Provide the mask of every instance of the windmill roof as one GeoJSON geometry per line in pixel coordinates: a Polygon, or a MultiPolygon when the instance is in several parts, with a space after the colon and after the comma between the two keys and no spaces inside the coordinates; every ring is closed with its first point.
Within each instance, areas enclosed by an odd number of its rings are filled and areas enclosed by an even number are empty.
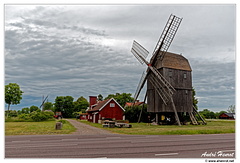
{"type": "Polygon", "coordinates": [[[163,58],[162,62],[158,62],[156,66],[158,67],[156,68],[163,68],[161,67],[167,68],[178,69],[183,70],[192,71],[191,67],[188,61],[185,57],[181,55],[168,52],[166,52],[163,58]]]}

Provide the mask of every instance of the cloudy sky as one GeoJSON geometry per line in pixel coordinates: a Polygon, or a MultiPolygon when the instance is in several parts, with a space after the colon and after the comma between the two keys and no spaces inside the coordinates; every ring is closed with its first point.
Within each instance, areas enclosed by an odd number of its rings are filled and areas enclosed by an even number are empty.
{"type": "MultiPolygon", "coordinates": [[[[49,95],[49,101],[53,103],[56,96],[72,96],[76,99],[82,95],[88,100],[88,96],[101,94],[105,97],[109,94],[121,93],[125,92],[134,94],[142,73],[147,68],[140,64],[130,52],[133,40],[137,40],[141,44],[150,52],[149,59],[160,35],[171,13],[183,18],[182,22],[169,51],[185,56],[189,61],[192,68],[193,82],[199,102],[199,110],[208,109],[215,111],[226,110],[230,105],[235,104],[235,80],[236,26],[236,12],[235,5],[43,5],[39,6],[31,5],[5,5],[5,80],[5,84],[12,83],[18,83],[24,92],[21,104],[12,106],[13,110],[34,105],[39,106],[43,96],[49,95]]],[[[143,100],[144,91],[139,99],[143,100]]]]}

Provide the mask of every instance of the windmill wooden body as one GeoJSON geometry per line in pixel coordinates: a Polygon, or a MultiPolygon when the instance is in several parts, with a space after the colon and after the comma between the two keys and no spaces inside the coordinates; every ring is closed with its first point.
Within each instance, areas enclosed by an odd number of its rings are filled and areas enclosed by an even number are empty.
{"type": "Polygon", "coordinates": [[[148,67],[146,73],[143,73],[142,77],[136,91],[134,98],[135,100],[138,98],[139,94],[145,83],[147,80],[147,93],[146,93],[148,108],[148,112],[156,113],[156,122],[164,122],[168,121],[173,124],[176,122],[179,125],[181,125],[181,121],[185,121],[182,119],[182,115],[188,113],[191,120],[193,124],[198,124],[194,116],[193,112],[197,113],[196,109],[193,108],[192,93],[192,82],[191,67],[187,59],[181,55],[176,54],[167,52],[168,49],[175,35],[182,20],[182,18],[177,17],[174,15],[170,15],[166,25],[154,50],[150,62],[145,59],[148,55],[148,51],[135,41],[133,42],[133,46],[131,51],[134,55],[142,64],[145,63],[148,67]]]}

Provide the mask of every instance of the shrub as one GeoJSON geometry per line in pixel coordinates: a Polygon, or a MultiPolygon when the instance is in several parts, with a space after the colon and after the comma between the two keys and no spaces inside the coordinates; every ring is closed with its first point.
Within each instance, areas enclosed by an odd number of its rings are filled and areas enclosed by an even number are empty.
{"type": "Polygon", "coordinates": [[[41,112],[46,116],[47,120],[55,119],[54,118],[54,113],[51,111],[43,111],[45,112],[41,112]]]}
{"type": "Polygon", "coordinates": [[[42,112],[32,111],[34,112],[30,113],[30,117],[32,120],[37,122],[42,121],[49,120],[53,119],[53,114],[54,116],[53,112],[42,112]]]}
{"type": "Polygon", "coordinates": [[[18,115],[18,118],[21,120],[30,120],[29,114],[24,113],[20,115],[18,115]]]}
{"type": "Polygon", "coordinates": [[[37,122],[46,120],[46,117],[40,112],[39,112],[34,111],[29,114],[31,115],[29,115],[32,120],[37,122]]]}
{"type": "Polygon", "coordinates": [[[65,120],[59,120],[56,122],[61,122],[62,124],[66,124],[68,122],[65,120]]]}

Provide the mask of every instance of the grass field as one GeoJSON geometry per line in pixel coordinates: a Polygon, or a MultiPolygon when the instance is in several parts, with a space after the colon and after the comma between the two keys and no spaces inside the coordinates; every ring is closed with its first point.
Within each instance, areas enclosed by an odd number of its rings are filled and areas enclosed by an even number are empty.
{"type": "Polygon", "coordinates": [[[55,130],[55,125],[56,121],[45,121],[41,122],[5,122],[5,135],[44,135],[63,134],[68,134],[75,131],[76,130],[67,120],[63,125],[62,130],[55,130]]]}
{"type": "Polygon", "coordinates": [[[207,125],[185,125],[181,126],[171,125],[151,125],[149,126],[145,123],[130,123],[134,127],[130,128],[103,128],[101,124],[92,123],[87,121],[81,121],[81,122],[97,127],[108,130],[112,132],[120,134],[141,135],[181,135],[202,134],[216,134],[231,133],[235,133],[235,121],[227,121],[216,120],[212,121],[207,121],[207,125]]]}

